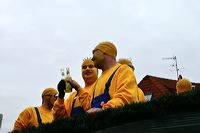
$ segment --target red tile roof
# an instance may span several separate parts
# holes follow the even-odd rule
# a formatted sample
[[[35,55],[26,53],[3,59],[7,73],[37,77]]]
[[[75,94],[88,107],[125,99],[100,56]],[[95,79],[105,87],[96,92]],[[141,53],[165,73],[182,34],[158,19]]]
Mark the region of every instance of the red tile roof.
[[[141,88],[143,90],[144,94],[148,94],[151,93],[152,95],[152,99],[155,99],[161,96],[169,94],[173,94],[176,93],[176,86],[177,80],[168,79],[164,78],[158,77],[147,75],[140,81],[139,85],[138,83],[139,88]],[[191,83],[196,86],[194,87],[200,89],[200,83]]]

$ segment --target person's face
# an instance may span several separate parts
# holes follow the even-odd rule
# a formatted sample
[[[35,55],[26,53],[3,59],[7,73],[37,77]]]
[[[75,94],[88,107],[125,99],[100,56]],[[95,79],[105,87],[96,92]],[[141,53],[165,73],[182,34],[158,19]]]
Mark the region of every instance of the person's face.
[[[50,96],[49,97],[49,107],[53,108],[54,103],[57,99],[57,95],[52,95]]]
[[[91,60],[85,60],[82,65],[82,76],[85,82],[89,81],[87,80],[92,81],[90,80],[96,81],[96,80],[98,76],[98,71],[96,67],[94,66],[94,62]]]
[[[92,61],[93,59],[94,65],[95,67],[101,69],[104,62],[104,53],[99,50],[94,50],[93,52],[93,56]]]

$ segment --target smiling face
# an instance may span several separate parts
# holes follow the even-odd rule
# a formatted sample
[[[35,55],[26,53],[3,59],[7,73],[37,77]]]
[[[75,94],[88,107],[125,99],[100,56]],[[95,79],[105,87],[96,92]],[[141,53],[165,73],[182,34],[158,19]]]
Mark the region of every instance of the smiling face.
[[[98,76],[98,71],[96,67],[94,66],[94,62],[90,59],[86,59],[82,64],[82,76],[84,80],[86,85],[88,85],[92,84],[97,80]]]

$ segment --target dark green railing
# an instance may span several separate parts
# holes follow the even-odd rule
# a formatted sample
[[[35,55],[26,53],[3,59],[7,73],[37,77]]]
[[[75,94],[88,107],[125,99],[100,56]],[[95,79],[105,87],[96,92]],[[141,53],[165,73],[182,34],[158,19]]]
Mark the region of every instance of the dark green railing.
[[[195,112],[191,112],[176,114],[164,116],[162,117],[149,119],[135,122],[124,124],[120,126],[113,127],[102,130],[97,131],[94,133],[123,133],[124,131],[127,133],[169,133],[173,133],[171,132],[178,133],[200,133],[200,112],[196,111]]]
[[[43,125],[37,128],[31,128],[20,131],[23,133],[32,133],[30,132],[39,133],[58,133],[81,132],[87,132],[106,133],[111,132],[118,133],[122,132],[133,133],[131,132],[138,133],[142,132],[162,133],[179,132],[183,133],[192,132],[190,133],[200,132],[200,90],[195,90],[190,92],[177,95],[173,95],[165,96],[155,100],[146,103],[142,103],[134,104],[129,105],[115,109],[111,109],[105,110],[99,113],[94,116],[88,116],[86,115],[73,117],[67,120],[62,120],[56,121],[50,124]]]

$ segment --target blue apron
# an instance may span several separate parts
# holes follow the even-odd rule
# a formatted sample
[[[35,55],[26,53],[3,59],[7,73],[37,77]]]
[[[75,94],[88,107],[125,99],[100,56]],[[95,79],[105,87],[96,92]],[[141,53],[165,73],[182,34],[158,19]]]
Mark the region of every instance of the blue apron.
[[[76,107],[74,107],[74,105],[76,101],[77,95],[79,93],[77,93],[74,98],[72,105],[71,116],[83,114],[85,113],[84,109],[80,106]]]
[[[120,66],[112,73],[112,74],[105,85],[104,93],[94,98],[94,92],[93,95],[93,99],[91,103],[91,108],[102,108],[101,104],[102,102],[106,103],[110,100],[109,89],[111,82],[114,76],[114,75]]]
[[[37,107],[34,107],[35,111],[36,111],[37,119],[39,125],[39,127],[42,123],[41,117],[39,111]]]

